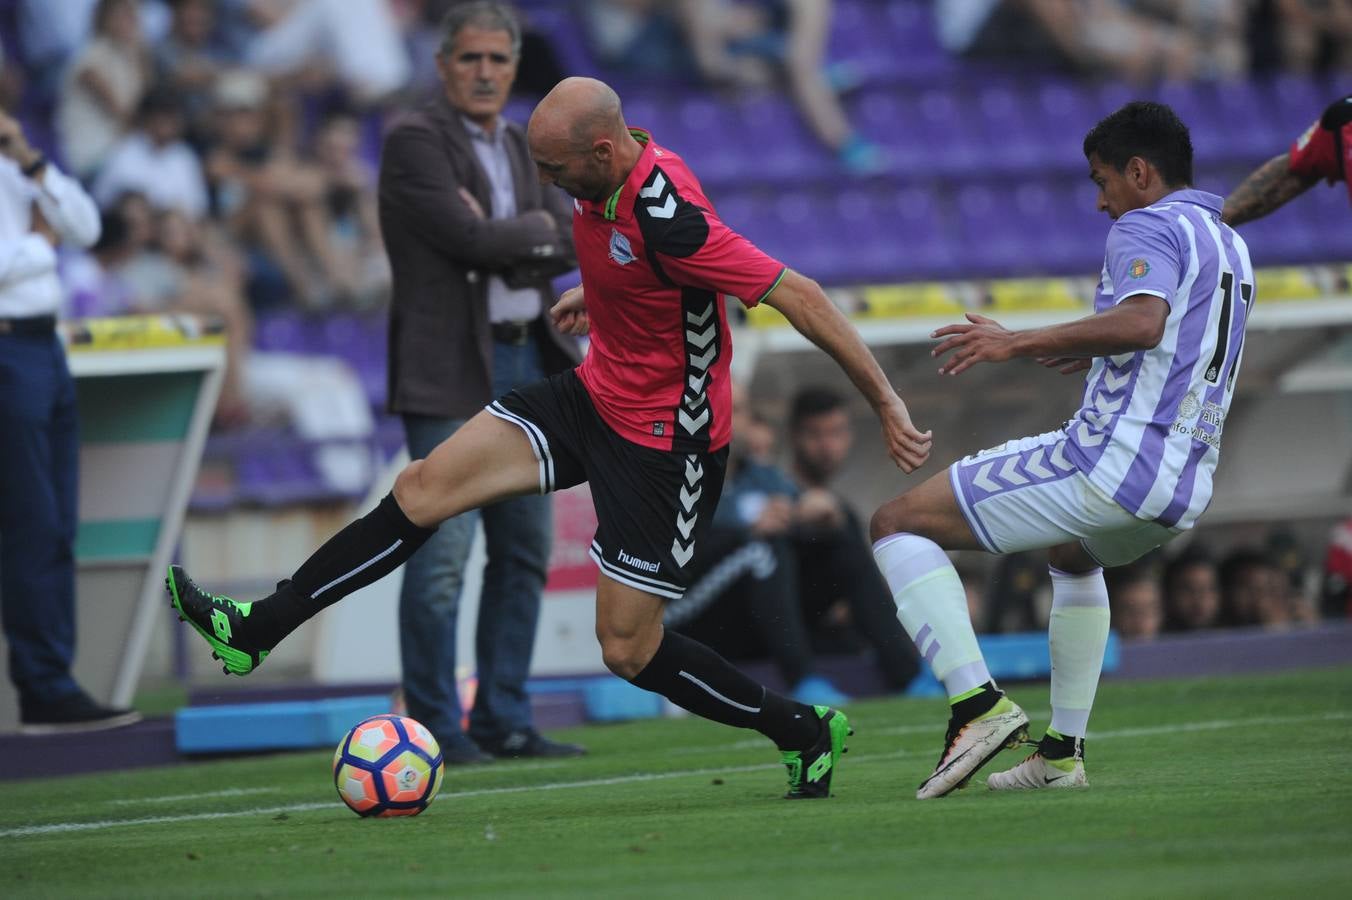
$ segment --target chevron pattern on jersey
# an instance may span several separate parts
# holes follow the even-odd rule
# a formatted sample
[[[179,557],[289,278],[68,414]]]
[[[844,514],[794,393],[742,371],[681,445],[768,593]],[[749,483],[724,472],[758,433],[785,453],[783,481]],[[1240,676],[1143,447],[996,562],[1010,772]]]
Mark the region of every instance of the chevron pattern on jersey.
[[[960,477],[968,484],[970,502],[978,502],[999,493],[1028,485],[1044,483],[1065,477],[1076,471],[1075,466],[1065,457],[1065,440],[1050,446],[1042,446],[1007,456],[984,460],[973,465],[961,466]]]
[[[673,558],[683,568],[693,556],[695,545],[693,534],[698,517],[697,506],[704,489],[702,483],[704,475],[704,468],[697,454],[686,454],[684,478],[686,482],[680,487],[679,500],[681,509],[678,510],[676,520],[677,535],[673,540],[671,551]]]

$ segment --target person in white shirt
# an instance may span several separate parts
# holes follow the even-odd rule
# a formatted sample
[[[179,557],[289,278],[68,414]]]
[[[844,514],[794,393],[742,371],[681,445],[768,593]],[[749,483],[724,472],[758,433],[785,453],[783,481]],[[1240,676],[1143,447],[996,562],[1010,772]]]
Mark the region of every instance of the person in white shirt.
[[[192,149],[182,138],[184,123],[182,99],[174,89],[160,87],[152,90],[142,101],[138,113],[139,128],[122,139],[113,149],[94,182],[93,193],[101,208],[108,208],[123,194],[130,191],[144,194],[156,211],[177,210],[198,221],[206,215],[208,204],[207,186],[201,164]]]
[[[29,144],[19,122],[0,111],[0,617],[9,648],[10,676],[19,694],[21,730],[29,734],[111,727],[140,719],[135,711],[105,707],[88,696],[71,677],[75,631],[73,543],[77,517],[78,432],[74,385],[55,326],[63,295],[58,277],[56,247],[64,242],[87,248],[98,239],[101,224],[95,203],[75,180],[67,176]]]

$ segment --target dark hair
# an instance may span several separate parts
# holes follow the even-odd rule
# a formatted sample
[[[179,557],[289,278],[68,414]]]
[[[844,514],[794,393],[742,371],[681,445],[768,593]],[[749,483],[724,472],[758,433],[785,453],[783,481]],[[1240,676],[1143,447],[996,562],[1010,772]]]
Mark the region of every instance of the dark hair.
[[[846,408],[847,404],[845,398],[840,394],[828,388],[810,386],[802,389],[792,398],[788,424],[791,431],[796,430],[805,419]]]
[[[1243,547],[1233,551],[1221,562],[1218,572],[1219,583],[1223,593],[1229,593],[1247,570],[1258,568],[1280,569],[1275,562],[1266,551],[1248,547]]]
[[[466,27],[474,27],[489,31],[505,31],[510,36],[513,57],[519,57],[522,41],[520,24],[514,12],[507,5],[491,0],[474,0],[474,2],[459,3],[449,8],[442,20],[439,28],[441,39],[438,52],[442,54],[449,52],[458,33]]]
[[[125,213],[116,208],[111,208],[101,212],[101,223],[100,236],[94,245],[90,248],[93,253],[116,251],[122,249],[130,239],[131,229]]]
[[[137,117],[143,120],[157,114],[166,114],[182,116],[184,112],[184,101],[180,92],[173,88],[165,85],[155,85],[142,97],[137,109]]]
[[[1209,552],[1204,547],[1194,546],[1185,550],[1165,565],[1162,579],[1166,594],[1171,593],[1174,582],[1187,570],[1198,566],[1214,569],[1216,564]]]
[[[96,35],[102,35],[107,27],[108,19],[119,5],[125,4],[134,6],[130,0],[99,0],[91,15],[91,32]]]
[[[1083,151],[1086,158],[1096,154],[1103,162],[1122,172],[1131,158],[1140,157],[1155,166],[1168,186],[1178,187],[1191,185],[1193,180],[1193,149],[1188,129],[1168,105],[1148,101],[1132,101],[1096,124],[1084,138]]]

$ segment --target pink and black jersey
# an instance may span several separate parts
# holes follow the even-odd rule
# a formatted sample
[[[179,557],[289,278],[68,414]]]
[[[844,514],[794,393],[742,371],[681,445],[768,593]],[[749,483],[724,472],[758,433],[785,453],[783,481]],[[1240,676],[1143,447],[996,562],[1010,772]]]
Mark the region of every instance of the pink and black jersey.
[[[1324,178],[1331,184],[1341,181],[1345,182],[1351,199],[1352,195],[1352,134],[1352,94],[1330,105],[1316,122],[1294,142],[1289,154],[1289,171],[1299,175]]]
[[[623,438],[650,448],[686,453],[718,450],[731,438],[731,399],[728,373],[732,350],[723,298],[732,296],[750,308],[766,297],[784,275],[785,266],[721,223],[693,174],[679,156],[653,142],[646,132],[631,130],[645,148],[627,180],[605,203],[575,202],[573,231],[590,322],[591,347],[578,372],[600,417]]]

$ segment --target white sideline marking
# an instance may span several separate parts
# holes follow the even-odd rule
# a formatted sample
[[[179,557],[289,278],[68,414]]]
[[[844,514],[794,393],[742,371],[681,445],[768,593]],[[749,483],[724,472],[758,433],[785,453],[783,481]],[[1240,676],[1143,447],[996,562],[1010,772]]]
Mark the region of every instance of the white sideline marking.
[[[216,791],[164,796],[153,796],[138,798],[124,798],[108,800],[107,803],[113,805],[123,805],[149,803],[161,803],[217,797],[229,797],[278,792],[278,788],[268,787],[240,788],[224,789]]]
[[[62,833],[102,830],[120,827],[273,815],[342,808],[338,802],[297,804],[232,811],[146,817],[131,819],[49,824],[0,830],[0,839]],[[450,799],[646,782],[677,778],[763,770],[779,768],[778,764],[763,763],[751,765],[703,768],[655,773],[645,773],[579,781],[480,789],[445,794]],[[1325,721],[1345,721],[1352,718],[1352,712],[1338,711],[1314,715],[1257,717],[1246,719],[1213,720],[1089,733],[1089,739],[1096,740],[1128,738],[1183,731],[1195,732],[1254,726],[1283,725]],[[851,763],[875,762],[913,755],[914,751],[901,750],[888,753],[851,756]],[[898,726],[892,729],[877,729],[874,734],[911,730],[923,730],[918,726]]]

